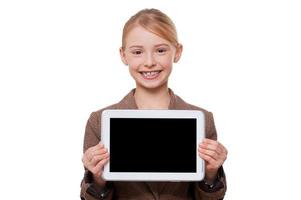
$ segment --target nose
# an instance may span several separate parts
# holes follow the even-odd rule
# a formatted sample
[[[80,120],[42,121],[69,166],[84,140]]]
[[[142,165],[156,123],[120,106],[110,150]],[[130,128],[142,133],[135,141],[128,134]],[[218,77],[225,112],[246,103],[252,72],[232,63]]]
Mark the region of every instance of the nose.
[[[146,56],[144,64],[145,67],[152,67],[156,65],[156,61],[152,53],[148,53]]]

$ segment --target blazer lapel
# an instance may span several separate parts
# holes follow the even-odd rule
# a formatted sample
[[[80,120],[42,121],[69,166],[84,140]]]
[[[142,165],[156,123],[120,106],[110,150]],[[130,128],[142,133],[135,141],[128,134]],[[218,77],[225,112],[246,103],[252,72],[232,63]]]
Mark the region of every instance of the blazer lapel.
[[[133,89],[117,104],[115,105],[117,105],[116,109],[138,109],[137,105],[135,101],[134,95],[135,89]]]

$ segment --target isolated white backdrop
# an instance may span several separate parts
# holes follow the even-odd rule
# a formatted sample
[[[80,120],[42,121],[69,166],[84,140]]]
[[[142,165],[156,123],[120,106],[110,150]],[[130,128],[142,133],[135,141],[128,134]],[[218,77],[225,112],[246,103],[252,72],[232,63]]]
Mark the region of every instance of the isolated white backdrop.
[[[300,95],[301,39],[301,7],[299,1],[286,0],[220,1],[100,1],[57,0],[49,1],[11,1],[0,1],[0,87],[1,91],[0,106],[0,152],[1,156],[0,175],[1,199],[79,199],[79,186],[83,173],[81,158],[85,124],[91,112],[119,101],[135,85],[126,68],[120,61],[118,51],[121,41],[121,33],[123,25],[128,18],[140,9],[154,7],[166,12],[176,24],[180,40],[185,47],[181,61],[175,65],[170,81],[170,87],[180,96],[188,102],[206,108],[214,113],[219,139],[229,150],[228,159],[224,165],[228,180],[227,200],[256,199],[296,199],[299,193],[300,167],[300,126],[301,100]]]

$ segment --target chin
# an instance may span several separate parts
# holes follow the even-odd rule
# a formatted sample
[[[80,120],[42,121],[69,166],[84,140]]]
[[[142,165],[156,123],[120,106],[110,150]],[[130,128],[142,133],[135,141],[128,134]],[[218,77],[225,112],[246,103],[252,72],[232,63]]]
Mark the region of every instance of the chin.
[[[143,88],[152,90],[161,88],[166,86],[167,88],[167,82],[157,83],[142,83],[136,82],[136,85]]]

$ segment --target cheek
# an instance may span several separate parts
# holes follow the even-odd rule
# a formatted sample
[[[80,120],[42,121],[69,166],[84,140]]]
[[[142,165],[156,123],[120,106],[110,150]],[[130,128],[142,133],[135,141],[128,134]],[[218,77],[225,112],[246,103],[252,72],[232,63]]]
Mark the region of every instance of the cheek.
[[[139,67],[143,62],[141,58],[130,58],[132,59],[128,59],[128,62],[129,66],[132,70],[136,69],[140,68]]]
[[[138,75],[137,69],[132,67],[129,65],[129,73],[133,79],[134,78],[136,81],[136,78]]]
[[[139,70],[141,63],[138,59],[131,59],[133,60],[129,60],[128,65],[129,71],[132,76],[136,76]]]
[[[173,60],[172,56],[167,56],[169,57],[165,57],[161,59],[160,58],[160,62],[161,66],[167,69],[172,67],[173,61]]]

